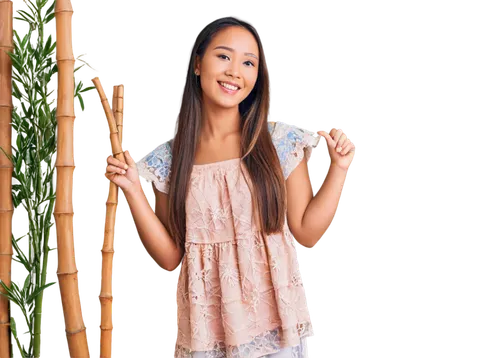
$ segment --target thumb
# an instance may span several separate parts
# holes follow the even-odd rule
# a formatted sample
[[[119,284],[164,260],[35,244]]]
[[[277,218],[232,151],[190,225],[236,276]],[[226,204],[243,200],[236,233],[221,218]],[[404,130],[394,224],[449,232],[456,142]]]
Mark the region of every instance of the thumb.
[[[335,142],[331,136],[330,135],[330,134],[323,131],[318,131],[317,133],[322,136],[325,137],[326,142],[327,140],[327,145],[330,146],[335,146]]]
[[[134,167],[135,169],[135,162],[132,158],[128,151],[128,150],[124,152],[124,157],[125,155],[126,164],[130,167]]]

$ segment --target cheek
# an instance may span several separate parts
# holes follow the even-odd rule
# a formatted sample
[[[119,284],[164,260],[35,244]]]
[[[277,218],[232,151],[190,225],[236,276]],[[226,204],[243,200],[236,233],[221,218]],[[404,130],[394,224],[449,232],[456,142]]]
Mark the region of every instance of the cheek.
[[[220,65],[218,62],[210,60],[207,59],[203,64],[202,69],[203,78],[206,79],[210,79],[214,77],[219,71],[220,73]]]
[[[246,80],[248,91],[249,92],[253,89],[255,85],[257,80],[257,76],[253,74],[249,77],[247,77],[247,82]]]
[[[217,81],[217,77],[214,72],[205,70],[202,77],[201,82],[202,87],[204,91],[213,91],[213,88],[218,88],[215,86],[219,84],[215,81]]]

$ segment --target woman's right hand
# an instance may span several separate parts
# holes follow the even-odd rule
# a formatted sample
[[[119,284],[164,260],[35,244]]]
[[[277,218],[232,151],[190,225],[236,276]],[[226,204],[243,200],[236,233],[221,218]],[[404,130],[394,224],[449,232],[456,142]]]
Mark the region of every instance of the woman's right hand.
[[[127,163],[124,163],[110,155],[107,159],[108,166],[106,167],[106,171],[105,175],[108,179],[119,187],[124,192],[136,190],[141,188],[138,172],[136,167],[135,162],[130,155],[128,151],[124,151],[124,156]]]

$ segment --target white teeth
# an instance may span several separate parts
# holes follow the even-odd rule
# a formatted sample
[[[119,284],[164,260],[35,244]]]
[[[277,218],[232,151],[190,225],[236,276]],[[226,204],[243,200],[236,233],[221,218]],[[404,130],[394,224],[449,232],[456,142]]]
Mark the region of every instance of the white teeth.
[[[225,83],[223,82],[219,82],[221,85],[231,90],[236,90],[239,88]]]

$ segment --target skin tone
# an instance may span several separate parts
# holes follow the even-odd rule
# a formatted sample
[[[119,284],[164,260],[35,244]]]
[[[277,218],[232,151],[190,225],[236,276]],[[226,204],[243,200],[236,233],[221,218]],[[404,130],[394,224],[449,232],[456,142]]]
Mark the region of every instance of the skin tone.
[[[252,90],[256,82],[258,73],[258,45],[249,31],[238,27],[230,27],[222,30],[212,39],[203,58],[195,58],[195,73],[199,74],[203,96],[203,116],[200,142],[198,143],[195,164],[213,162],[240,157],[240,141],[239,124],[241,119],[238,110],[238,104],[245,99]],[[318,131],[317,133],[325,138],[331,161],[329,170],[323,184],[314,197],[305,157],[286,180],[288,209],[287,214],[288,225],[297,242],[306,247],[313,247],[323,235],[331,223],[336,211],[348,169],[353,159],[355,147],[342,130],[333,128],[330,132]],[[161,192],[152,184],[156,199],[156,208],[153,212],[142,189],[135,162],[127,151],[125,151],[126,164],[111,156],[107,158],[108,165],[105,176],[121,188],[129,204],[140,237],[147,251],[160,267],[172,271],[180,264],[184,252],[177,248],[166,230],[168,195]],[[234,83],[240,88],[236,94],[227,94],[219,86],[219,81],[228,81]]]

